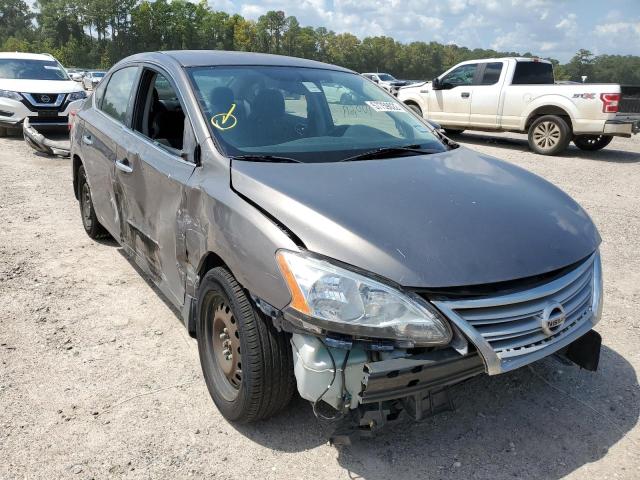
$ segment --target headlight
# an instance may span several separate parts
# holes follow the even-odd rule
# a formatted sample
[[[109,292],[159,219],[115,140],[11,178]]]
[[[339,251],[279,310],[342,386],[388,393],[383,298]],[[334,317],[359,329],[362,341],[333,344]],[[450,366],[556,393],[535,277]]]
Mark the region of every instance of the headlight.
[[[23,100],[20,94],[16,92],[7,90],[0,90],[0,97],[3,97],[19,101]]]
[[[85,99],[87,95],[84,91],[77,91],[79,92],[74,92],[69,94],[68,99],[69,102],[78,100]]]
[[[354,272],[339,267],[323,260],[287,251],[280,250],[277,254],[278,264],[293,298],[289,306],[297,320],[326,330],[354,335],[407,341],[417,345],[440,345],[449,343],[452,334],[447,322],[429,303],[418,297]]]

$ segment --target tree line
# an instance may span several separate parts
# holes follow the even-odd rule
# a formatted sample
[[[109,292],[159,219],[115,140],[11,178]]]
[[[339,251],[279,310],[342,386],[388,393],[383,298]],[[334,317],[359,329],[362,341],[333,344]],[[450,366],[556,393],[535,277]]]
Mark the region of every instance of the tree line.
[[[388,72],[405,79],[431,79],[457,63],[466,60],[505,56],[534,56],[531,52],[522,53],[468,48],[450,44],[445,45],[435,42],[418,42],[404,43],[387,36],[359,38],[349,33],[336,33],[324,27],[301,26],[295,16],[288,16],[282,11],[269,11],[256,21],[212,9],[205,0],[195,3],[184,0],[37,0],[32,8],[23,0],[0,0],[0,51],[49,52],[68,67],[107,68],[125,56],[144,51],[183,49],[216,49],[273,53],[307,58],[337,64],[360,72],[371,71]],[[590,82],[611,82],[640,84],[640,56],[602,55],[595,56],[587,50],[581,50],[565,65],[553,59],[557,79],[580,81],[585,74]]]

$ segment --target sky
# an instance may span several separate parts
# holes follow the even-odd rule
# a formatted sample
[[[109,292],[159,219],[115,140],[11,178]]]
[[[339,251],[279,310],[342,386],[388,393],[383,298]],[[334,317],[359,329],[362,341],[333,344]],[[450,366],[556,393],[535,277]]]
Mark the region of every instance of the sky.
[[[255,0],[246,2],[239,0],[209,0],[212,8],[242,15],[247,18],[256,19],[268,10],[284,10],[287,15],[295,15],[303,26],[323,26],[338,33],[349,32],[361,38],[368,36],[383,35],[391,36],[404,43],[415,41],[436,41],[442,43],[453,43],[471,48],[491,48],[504,51],[530,52],[537,55],[556,58],[565,63],[582,47],[596,54],[640,54],[640,0]]]

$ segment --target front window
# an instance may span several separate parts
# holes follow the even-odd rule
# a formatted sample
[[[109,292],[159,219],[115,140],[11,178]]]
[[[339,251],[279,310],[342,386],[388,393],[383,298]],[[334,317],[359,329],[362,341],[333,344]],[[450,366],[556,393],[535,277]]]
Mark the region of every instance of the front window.
[[[54,80],[65,81],[70,79],[63,67],[56,60],[40,60],[28,59],[6,58],[0,58],[0,79],[37,80]]]
[[[441,84],[449,88],[459,86],[468,86],[473,84],[474,79],[477,68],[477,64],[466,64],[458,67],[445,75],[441,80]]]
[[[266,66],[236,66],[232,67],[195,67],[189,69],[195,92],[210,129],[227,156],[255,155],[284,157],[303,162],[329,162],[342,160],[377,149],[409,146],[435,152],[447,150],[430,128],[402,105],[360,75],[344,72],[322,69]]]

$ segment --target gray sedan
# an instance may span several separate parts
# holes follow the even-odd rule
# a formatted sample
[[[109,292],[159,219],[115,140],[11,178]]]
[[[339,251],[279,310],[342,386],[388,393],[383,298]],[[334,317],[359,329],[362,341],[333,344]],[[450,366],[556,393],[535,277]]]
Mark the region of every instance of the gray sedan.
[[[450,405],[446,387],[481,373],[500,374],[558,352],[591,371],[598,365],[600,336],[591,329],[600,318],[602,290],[598,232],[586,212],[558,188],[522,169],[457,145],[368,80],[344,68],[296,58],[233,52],[178,51],[135,55],[115,64],[78,113],[71,134],[74,191],[79,201],[83,226],[90,237],[112,236],[180,312],[188,332],[197,337],[204,378],[217,408],[231,421],[248,422],[266,418],[285,408],[296,389],[320,417],[345,419],[337,442],[384,424],[404,410],[417,419]]]

